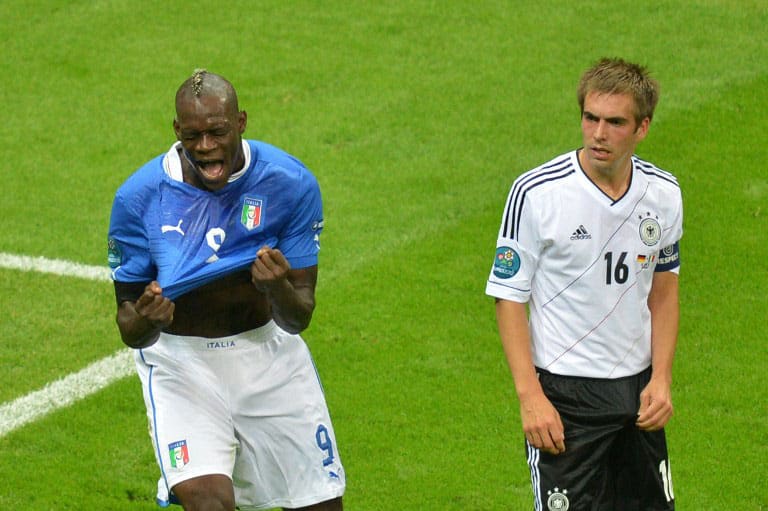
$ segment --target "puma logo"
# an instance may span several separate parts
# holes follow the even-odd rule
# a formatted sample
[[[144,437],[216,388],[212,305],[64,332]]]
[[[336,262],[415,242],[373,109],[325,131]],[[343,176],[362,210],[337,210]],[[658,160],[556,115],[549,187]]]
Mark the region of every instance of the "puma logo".
[[[172,231],[177,232],[182,236],[186,235],[185,234],[181,229],[181,225],[183,221],[181,218],[176,226],[170,225],[162,225],[161,228],[161,232],[164,233],[170,232]]]

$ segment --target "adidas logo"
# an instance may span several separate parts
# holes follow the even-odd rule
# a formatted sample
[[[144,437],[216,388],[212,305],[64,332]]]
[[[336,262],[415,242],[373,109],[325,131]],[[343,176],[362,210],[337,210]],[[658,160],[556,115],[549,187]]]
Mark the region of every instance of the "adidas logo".
[[[571,240],[578,240],[591,239],[592,237],[587,231],[583,225],[579,225],[579,227],[573,233],[570,237]]]

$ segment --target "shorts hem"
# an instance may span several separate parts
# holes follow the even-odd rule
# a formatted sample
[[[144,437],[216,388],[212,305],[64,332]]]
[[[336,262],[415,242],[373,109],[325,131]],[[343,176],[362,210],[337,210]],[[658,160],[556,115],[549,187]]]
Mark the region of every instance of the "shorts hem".
[[[224,475],[232,481],[232,475],[221,469],[214,469],[210,467],[201,467],[196,470],[177,474],[176,477],[169,477],[166,471],[165,483],[168,489],[168,495],[162,495],[158,492],[157,499],[158,502],[167,502],[174,503],[171,496],[174,486],[186,481],[194,478],[212,475]]]
[[[345,494],[345,487],[342,487],[326,494],[310,496],[299,499],[285,499],[281,498],[275,499],[267,503],[252,505],[237,503],[238,509],[242,511],[258,511],[269,510],[275,508],[288,508],[286,509],[306,507],[341,497]]]

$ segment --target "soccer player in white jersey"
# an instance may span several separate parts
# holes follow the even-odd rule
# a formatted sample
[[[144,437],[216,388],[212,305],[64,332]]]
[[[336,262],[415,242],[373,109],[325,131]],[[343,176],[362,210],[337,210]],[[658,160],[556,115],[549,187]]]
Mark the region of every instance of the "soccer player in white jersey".
[[[620,59],[602,59],[583,74],[578,90],[583,145],[519,176],[512,185],[503,214],[494,261],[485,292],[495,298],[498,328],[519,401],[536,510],[603,511],[674,510],[674,495],[664,429],[673,412],[671,394],[672,366],[677,338],[679,308],[678,301],[679,241],[682,235],[682,197],[675,177],[634,155],[636,146],[646,137],[658,98],[658,86],[643,67]]]
[[[269,509],[341,510],[346,481],[323,391],[310,355],[300,333],[309,325],[315,305],[319,235],[324,224],[318,183],[309,170],[294,157],[266,143],[241,139],[246,127],[247,113],[239,109],[234,87],[221,76],[198,69],[177,91],[174,128],[178,141],[167,151],[138,169],[117,191],[113,204],[109,233],[109,256],[117,302],[117,323],[124,343],[135,350],[136,365],[142,384],[152,442],[160,469],[157,497],[158,505],[181,504],[185,510],[223,511]]]

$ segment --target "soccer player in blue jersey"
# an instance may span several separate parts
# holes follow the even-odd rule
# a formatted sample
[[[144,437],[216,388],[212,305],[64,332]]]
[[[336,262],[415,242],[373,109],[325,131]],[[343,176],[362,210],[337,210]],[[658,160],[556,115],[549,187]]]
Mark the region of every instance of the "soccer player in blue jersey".
[[[677,340],[679,251],[683,215],[680,189],[674,176],[633,154],[636,147],[646,137],[658,98],[658,86],[643,67],[620,59],[602,59],[583,74],[578,90],[583,147],[559,156],[517,178],[510,190],[502,218],[495,257],[485,291],[496,299],[496,314],[501,340],[518,396],[536,510],[603,511],[657,511],[674,509],[674,495],[664,429],[673,412],[671,393],[672,365]]]
[[[323,391],[306,345],[299,334],[309,325],[315,305],[319,240],[323,225],[321,196],[316,178],[298,159],[266,143],[242,139],[248,115],[239,109],[235,88],[221,76],[199,69],[178,88],[173,126],[178,141],[166,152],[141,167],[116,191],[109,229],[109,256],[117,302],[117,323],[124,343],[135,350],[137,370],[142,383],[153,446],[160,470],[157,498],[161,507],[176,502],[188,510],[221,511],[271,509],[341,510],[345,477]]]

